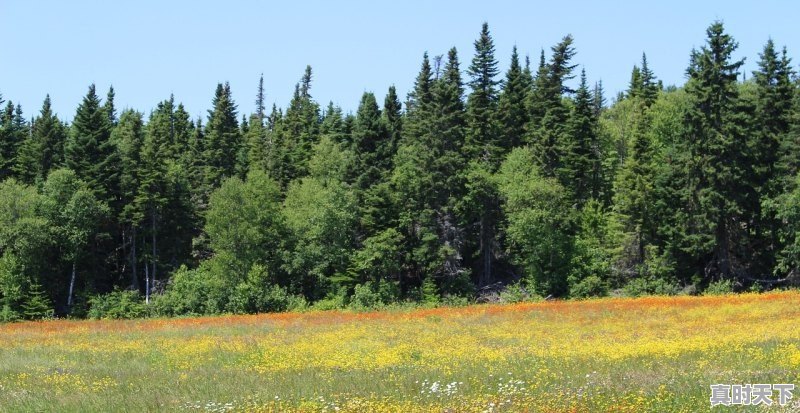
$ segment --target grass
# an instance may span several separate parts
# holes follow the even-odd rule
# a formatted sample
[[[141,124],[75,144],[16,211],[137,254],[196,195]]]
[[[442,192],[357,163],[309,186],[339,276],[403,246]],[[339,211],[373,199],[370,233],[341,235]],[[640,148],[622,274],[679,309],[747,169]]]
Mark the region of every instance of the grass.
[[[132,321],[49,321],[0,325],[0,411],[116,412],[169,411],[223,412],[232,411],[276,412],[307,411],[374,412],[560,412],[636,411],[693,412],[709,409],[710,383],[796,383],[795,404],[782,410],[800,410],[800,292],[705,297],[656,297],[523,304],[358,313],[341,311]]]

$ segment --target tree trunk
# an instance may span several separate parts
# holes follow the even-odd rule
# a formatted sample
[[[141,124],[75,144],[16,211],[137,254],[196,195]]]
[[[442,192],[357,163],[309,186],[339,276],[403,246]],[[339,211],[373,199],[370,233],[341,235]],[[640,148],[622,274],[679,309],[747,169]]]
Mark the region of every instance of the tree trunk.
[[[69,310],[72,307],[73,303],[73,296],[74,286],[76,279],[76,263],[73,259],[72,266],[71,278],[70,281],[68,295],[68,299],[67,306]]]
[[[131,256],[132,278],[132,288],[138,292],[140,287],[137,270],[137,259],[136,240],[137,242],[136,233],[136,229],[137,228],[133,227],[131,236],[132,242]]]
[[[152,240],[152,279],[153,285],[155,285],[156,275],[157,252],[156,243],[156,215],[155,210],[152,215],[151,223],[152,227],[152,234],[151,232]]]
[[[149,267],[150,266],[146,265],[144,266],[145,270],[145,276],[146,286],[145,290],[146,304],[149,304],[150,294],[150,280]]]

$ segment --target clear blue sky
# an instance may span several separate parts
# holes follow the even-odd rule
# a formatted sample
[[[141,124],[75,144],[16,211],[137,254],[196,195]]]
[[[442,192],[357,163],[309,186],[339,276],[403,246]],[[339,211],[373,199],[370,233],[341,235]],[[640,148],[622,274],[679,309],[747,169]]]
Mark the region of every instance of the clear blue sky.
[[[585,68],[591,82],[602,78],[609,99],[625,88],[632,68],[645,50],[654,73],[667,84],[682,84],[690,50],[704,43],[705,29],[713,20],[722,20],[740,44],[738,55],[747,57],[746,72],[754,70],[760,49],[770,36],[781,46],[787,45],[790,56],[800,56],[800,3],[793,1],[688,1],[642,2],[605,1],[537,2],[509,1],[243,1],[54,1],[0,0],[0,91],[5,99],[21,103],[27,117],[37,112],[46,93],[50,93],[59,117],[69,120],[89,84],[95,82],[103,94],[112,83],[117,91],[117,107],[132,107],[147,113],[172,92],[196,118],[208,109],[217,82],[229,81],[241,112],[251,112],[259,74],[264,73],[268,104],[286,105],[307,63],[314,68],[313,96],[323,105],[332,100],[346,111],[355,111],[362,92],[373,90],[381,101],[389,85],[395,84],[403,99],[412,85],[424,51],[436,56],[456,45],[464,70],[473,54],[472,44],[483,21],[489,21],[502,71],[506,69],[513,44],[536,63],[541,48],[547,49],[570,32],[575,38],[576,62]]]

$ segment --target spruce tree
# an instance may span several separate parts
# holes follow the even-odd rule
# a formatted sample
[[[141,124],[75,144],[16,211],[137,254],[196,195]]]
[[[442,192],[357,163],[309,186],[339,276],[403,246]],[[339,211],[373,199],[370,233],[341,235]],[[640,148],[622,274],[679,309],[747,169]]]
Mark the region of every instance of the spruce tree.
[[[20,105],[15,105],[9,101],[0,115],[0,180],[13,176],[20,148],[29,135],[29,127],[22,113]]]
[[[529,93],[530,82],[526,79],[526,75],[520,65],[516,45],[513,49],[510,66],[506,74],[506,78],[499,98],[497,111],[501,138],[500,145],[503,155],[515,147],[521,146],[525,132],[525,126],[528,122],[529,116],[526,105],[526,100]]]
[[[96,93],[95,85],[92,84],[82,102],[79,106],[70,128],[70,133],[65,145],[65,165],[77,173],[78,178],[85,182],[98,198],[106,202],[117,201],[119,159],[115,144],[110,138],[112,126],[107,108],[100,105],[100,100]]]
[[[389,165],[387,165],[387,171],[391,166],[391,162],[401,138],[403,125],[403,119],[402,106],[398,97],[395,86],[390,86],[384,100],[384,104],[382,114],[383,118],[383,122],[387,131],[388,142],[382,148],[387,152],[379,154],[380,157],[389,161]]]
[[[644,52],[642,56],[640,74],[640,85],[639,85],[641,96],[648,107],[651,106],[655,101],[657,99],[660,88],[656,80],[654,73],[649,68],[646,55]]]
[[[499,82],[495,78],[498,73],[498,64],[494,56],[494,44],[490,34],[487,23],[483,23],[479,38],[474,42],[475,54],[467,71],[470,78],[469,84],[471,91],[467,99],[467,129],[465,147],[466,154],[471,159],[483,159],[494,165],[499,165],[501,143],[498,139],[497,116],[496,110],[498,97],[496,87]]]
[[[681,222],[682,242],[680,247],[694,262],[696,271],[714,279],[730,279],[747,273],[751,260],[741,249],[747,235],[741,223],[749,221],[753,211],[747,209],[747,199],[756,196],[747,168],[746,145],[746,132],[739,103],[737,79],[743,60],[733,61],[732,56],[738,45],[730,35],[724,32],[722,23],[716,22],[707,29],[708,43],[698,51],[693,52],[688,70],[689,80],[685,86],[692,103],[685,120],[690,132],[684,141],[685,147],[681,168],[684,174],[685,191],[682,196],[687,209]]]
[[[568,133],[567,124],[569,116],[569,110],[562,100],[563,93],[573,92],[563,83],[573,77],[572,72],[576,65],[569,64],[575,53],[572,36],[568,35],[558,44],[552,47],[552,57],[546,65],[542,62],[536,79],[531,108],[531,120],[528,126],[529,139],[534,150],[534,154],[539,161],[542,175],[546,177],[557,177],[563,184],[567,184],[568,177],[557,174],[562,168],[564,145]]]
[[[584,69],[581,73],[580,85],[576,92],[568,127],[569,134],[563,145],[564,156],[562,169],[558,173],[564,177],[570,191],[578,206],[583,206],[589,199],[599,199],[601,193],[602,175],[600,145],[598,137],[591,92],[590,93]]]
[[[141,149],[144,139],[144,126],[142,113],[132,110],[126,110],[121,113],[119,123],[112,133],[112,139],[117,143],[120,156],[120,191],[123,208],[118,218],[121,226],[122,237],[127,248],[123,247],[130,269],[131,287],[138,290],[140,286],[138,271],[142,247],[139,228],[144,217],[143,213],[135,202],[139,193],[142,163],[141,158]]]
[[[235,176],[237,157],[241,143],[241,138],[235,104],[232,98],[230,87],[227,82],[223,84],[218,84],[212,104],[213,109],[209,110],[207,124],[205,125],[204,138],[203,158],[205,163],[205,186],[212,188],[219,186],[225,178]]]
[[[17,164],[19,168],[30,171],[32,180],[40,181],[44,180],[50,171],[63,165],[64,159],[64,144],[67,132],[63,124],[52,111],[50,98],[48,94],[44,101],[39,115],[32,121],[30,137],[19,151],[27,153],[19,158]]]

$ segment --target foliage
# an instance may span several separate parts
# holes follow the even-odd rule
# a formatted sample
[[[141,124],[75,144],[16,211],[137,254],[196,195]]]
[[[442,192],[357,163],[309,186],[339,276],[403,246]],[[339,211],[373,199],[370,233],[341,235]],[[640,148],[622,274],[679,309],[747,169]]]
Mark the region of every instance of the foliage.
[[[89,308],[87,316],[93,319],[131,319],[144,317],[148,315],[148,309],[138,291],[122,290],[117,290],[106,294],[94,296],[89,299]]]

